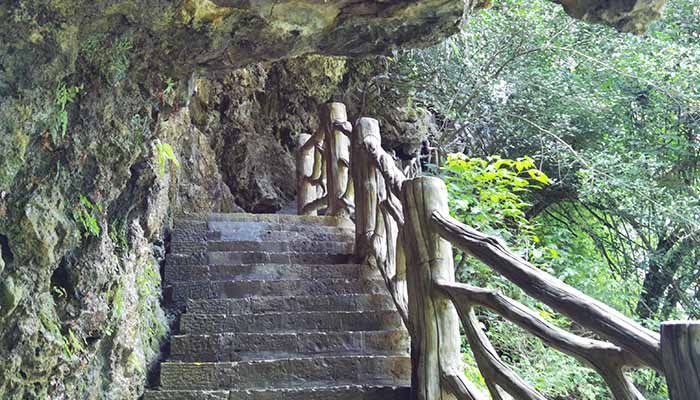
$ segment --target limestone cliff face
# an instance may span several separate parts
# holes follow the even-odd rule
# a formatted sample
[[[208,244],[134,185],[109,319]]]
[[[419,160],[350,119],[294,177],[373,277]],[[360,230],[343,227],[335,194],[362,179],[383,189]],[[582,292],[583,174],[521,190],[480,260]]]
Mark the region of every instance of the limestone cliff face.
[[[381,61],[325,57],[384,53],[397,46],[425,46],[456,30],[465,11],[482,5],[458,0],[325,0],[198,0],[168,1],[0,0],[0,189],[0,361],[0,398],[135,399],[142,391],[151,362],[157,358],[170,323],[161,305],[160,266],[168,244],[168,229],[175,214],[192,211],[277,211],[294,197],[294,167],[292,153],[298,133],[311,132],[316,126],[317,105],[332,98],[349,103],[351,119],[361,113],[380,116],[388,146],[411,150],[430,127],[426,116],[407,115],[399,109],[362,108],[356,91],[371,77],[381,73]],[[564,4],[574,16],[626,26],[642,26],[656,6],[646,0],[638,0],[617,8],[616,15],[629,15],[630,25],[617,24],[620,18],[601,17],[606,7],[589,3]],[[314,53],[326,56],[291,57]]]

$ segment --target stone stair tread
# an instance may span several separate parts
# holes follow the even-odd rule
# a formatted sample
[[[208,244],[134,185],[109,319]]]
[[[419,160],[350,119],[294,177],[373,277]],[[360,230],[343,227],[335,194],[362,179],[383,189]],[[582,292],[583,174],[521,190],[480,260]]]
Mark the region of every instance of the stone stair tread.
[[[388,310],[384,311],[351,311],[329,312],[284,312],[280,313],[272,312],[238,315],[214,314],[198,314],[186,313],[181,316],[180,323],[180,332],[191,334],[208,334],[232,332],[259,333],[271,332],[288,333],[336,331],[377,331],[401,327],[401,321],[396,311]]]
[[[287,388],[258,389],[209,391],[203,390],[150,390],[145,393],[144,400],[326,400],[330,398],[337,400],[408,400],[411,386],[398,386],[392,383],[367,385],[338,385],[331,382],[314,386]]]
[[[190,334],[172,336],[171,359],[182,361],[237,361],[259,359],[275,359],[330,354],[357,355],[407,355],[409,348],[408,333],[402,329],[397,328],[380,331],[305,332],[293,333],[284,332],[246,333]]]
[[[319,382],[334,382],[338,384],[371,384],[375,382],[390,383],[397,385],[407,384],[410,373],[410,360],[409,356],[343,355],[286,358],[271,360],[258,360],[234,362],[177,362],[169,361],[161,363],[161,385],[167,389],[235,389],[274,388],[297,388],[304,385],[317,386]]]
[[[164,269],[164,283],[193,281],[252,280],[338,279],[377,279],[381,276],[376,269],[358,264],[285,264],[263,263],[252,263],[254,264],[222,265],[215,264],[211,265],[166,265]]]
[[[189,299],[244,298],[257,298],[271,296],[321,296],[351,294],[384,294],[388,293],[383,281],[379,279],[319,279],[315,280],[294,279],[290,280],[249,280],[233,281],[229,280],[217,281],[198,281],[176,282],[171,283],[172,291],[172,301],[177,304],[185,302]]]
[[[185,253],[169,253],[166,257],[166,265],[193,265],[202,264],[231,265],[265,263],[288,264],[342,264],[353,263],[353,255],[350,251],[333,253],[315,252],[274,252],[252,251],[205,251],[207,252]]]
[[[408,400],[410,392],[410,340],[379,272],[358,262],[354,255],[354,224],[348,219],[271,214],[265,215],[204,213],[177,217],[164,269],[164,297],[179,314],[180,333],[171,337],[170,355],[160,368],[161,389],[147,391],[143,397],[149,400]]]
[[[273,296],[237,299],[188,300],[187,307],[188,312],[203,314],[207,313],[235,315],[277,311],[282,312],[321,311],[366,311],[395,310],[395,306],[389,294],[345,294],[343,295],[313,296]]]

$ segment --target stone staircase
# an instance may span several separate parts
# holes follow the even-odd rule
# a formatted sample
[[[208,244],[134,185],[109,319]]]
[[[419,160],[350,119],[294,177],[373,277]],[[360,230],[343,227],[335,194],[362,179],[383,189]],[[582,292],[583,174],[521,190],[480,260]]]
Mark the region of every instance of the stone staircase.
[[[409,338],[378,273],[353,263],[354,227],[350,222],[334,218],[284,215],[213,214],[205,217],[182,220],[173,232],[171,252],[167,257],[164,280],[166,295],[175,307],[187,310],[181,315],[179,330],[172,338],[169,359],[161,364],[159,389],[147,391],[144,398],[148,400],[278,400],[407,400],[409,393],[410,377]]]

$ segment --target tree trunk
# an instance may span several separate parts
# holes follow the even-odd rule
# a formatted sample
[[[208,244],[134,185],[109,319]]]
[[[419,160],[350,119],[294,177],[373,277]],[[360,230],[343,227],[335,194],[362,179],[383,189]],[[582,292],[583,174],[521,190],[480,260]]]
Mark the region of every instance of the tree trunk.
[[[658,313],[665,292],[673,280],[675,274],[680,266],[680,261],[676,254],[672,257],[668,257],[669,253],[678,240],[672,235],[663,238],[658,243],[654,252],[650,255],[649,268],[644,279],[642,291],[636,309],[636,314],[643,319],[650,319],[655,317]]]
[[[697,400],[700,396],[700,321],[674,321],[661,324],[661,345],[663,362],[671,400]]]

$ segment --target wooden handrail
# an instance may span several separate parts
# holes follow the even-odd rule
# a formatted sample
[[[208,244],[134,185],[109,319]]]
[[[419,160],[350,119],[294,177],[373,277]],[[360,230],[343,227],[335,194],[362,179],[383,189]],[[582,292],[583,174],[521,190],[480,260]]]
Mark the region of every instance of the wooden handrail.
[[[461,324],[491,397],[500,400],[512,396],[517,399],[544,400],[544,396],[517,375],[498,355],[475,316],[475,307],[485,307],[537,337],[553,348],[576,358],[599,373],[616,400],[643,400],[643,396],[624,373],[625,368],[647,366],[667,375],[671,400],[697,400],[700,395],[700,322],[671,322],[662,324],[661,335],[644,327],[610,307],[582,293],[517,256],[500,240],[477,231],[450,217],[447,207],[447,193],[444,182],[436,177],[406,176],[382,147],[378,121],[361,117],[353,128],[346,119],[344,105],[332,102],[322,109],[319,131],[300,138],[298,165],[299,213],[312,214],[326,206],[326,213],[349,216],[354,212],[357,256],[380,272],[411,338],[412,354],[412,398],[423,400],[486,400],[486,396],[464,377],[460,351],[459,325]],[[550,323],[526,306],[493,290],[455,283],[452,245],[476,258],[538,300],[609,342],[576,335]]]

